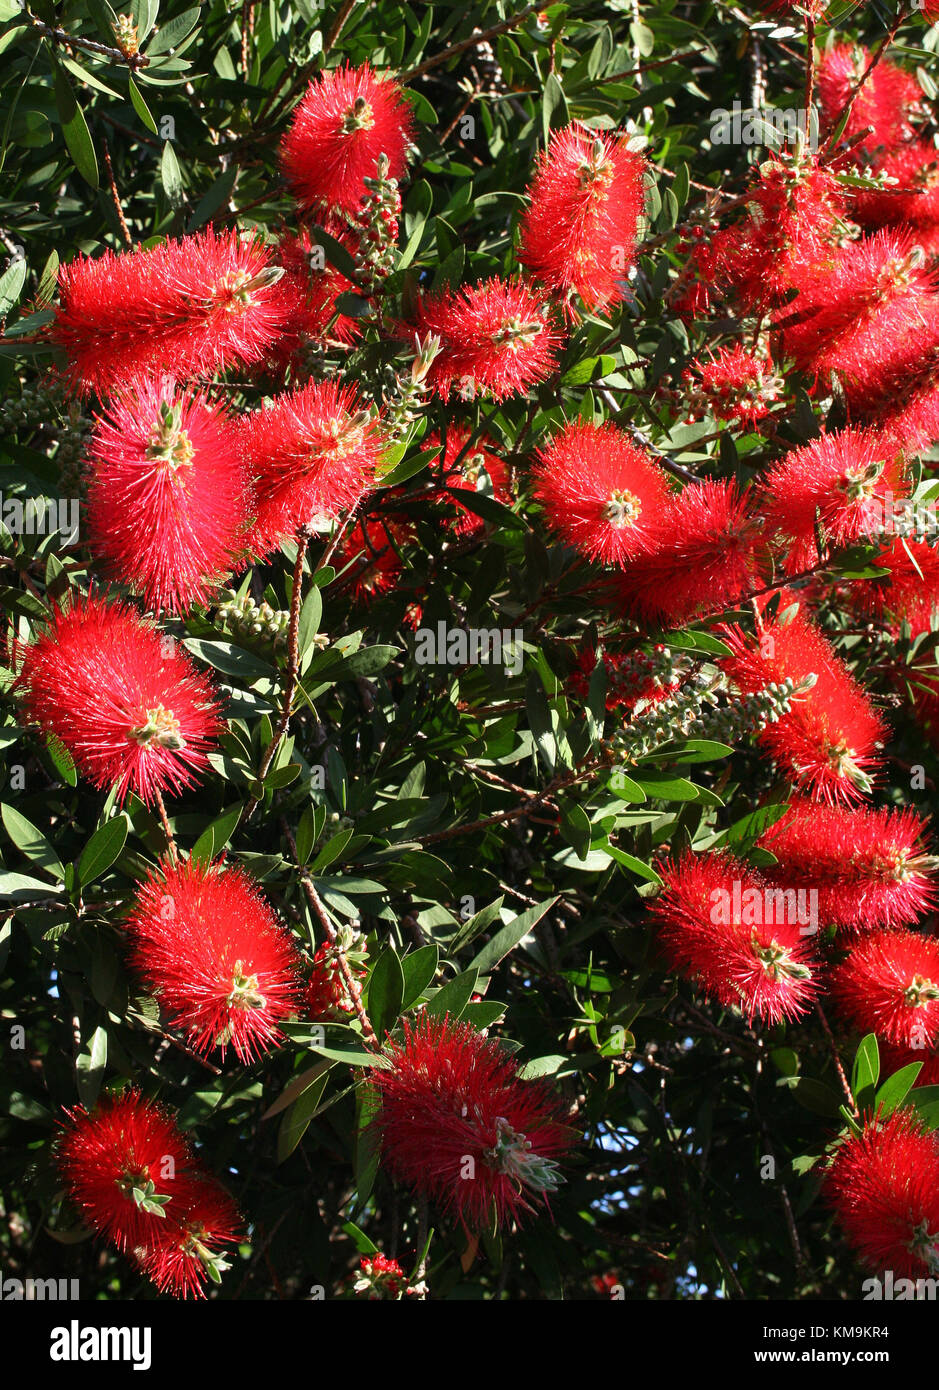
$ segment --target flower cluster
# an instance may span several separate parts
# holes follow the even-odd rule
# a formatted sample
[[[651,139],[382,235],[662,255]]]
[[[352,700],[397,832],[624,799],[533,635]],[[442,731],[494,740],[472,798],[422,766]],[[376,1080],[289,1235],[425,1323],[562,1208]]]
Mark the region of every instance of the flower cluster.
[[[133,1090],[104,1099],[92,1112],[80,1107],[68,1112],[56,1150],[58,1165],[71,1199],[94,1232],[125,1253],[159,1288],[178,1297],[203,1297],[205,1280],[218,1283],[228,1267],[224,1249],[238,1240],[241,1222],[232,1199],[196,1158],[169,1111]]]

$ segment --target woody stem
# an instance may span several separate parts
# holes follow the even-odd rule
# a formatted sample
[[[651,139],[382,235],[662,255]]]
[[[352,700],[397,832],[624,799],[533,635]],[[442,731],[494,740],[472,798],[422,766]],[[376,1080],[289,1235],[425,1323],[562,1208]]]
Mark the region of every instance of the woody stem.
[[[178,862],[178,856],[175,841],[161,793],[155,789],[154,795],[160,821],[167,843],[167,848],[171,861],[175,866]]]
[[[301,883],[308,899],[331,945],[335,948],[338,967],[347,991],[352,1002],[366,1042],[371,1047],[378,1048],[379,1042],[363,1004],[359,985],[347,962],[338,933],[330,918],[310,876],[306,869],[299,865],[299,858],[295,839],[286,819],[280,818],[280,824],[294,860],[298,864]]]

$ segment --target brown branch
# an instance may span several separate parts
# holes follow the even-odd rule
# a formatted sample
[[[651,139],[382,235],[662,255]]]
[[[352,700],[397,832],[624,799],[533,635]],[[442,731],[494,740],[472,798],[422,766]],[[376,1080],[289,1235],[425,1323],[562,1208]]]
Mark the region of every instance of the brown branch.
[[[73,35],[62,29],[48,26],[31,15],[29,17],[35,30],[52,41],[67,47],[78,48],[104,58],[113,63],[123,63],[134,71],[141,69],[149,65],[149,57],[141,53],[127,53],[122,49]]]
[[[806,123],[806,139],[811,135],[811,117],[814,94],[815,72],[815,57],[814,52],[816,21],[814,16],[808,10],[805,16],[807,49],[805,67],[805,86],[804,107]]]
[[[842,1087],[852,1114],[857,1118],[860,1113],[856,1101],[850,1087],[830,1026],[820,1003],[816,1003],[815,1009],[828,1040],[830,1049]]]
[[[253,36],[254,26],[254,0],[242,0],[241,23],[241,64],[243,76],[247,81],[249,74],[249,39]]]
[[[832,123],[832,129],[818,156],[818,162],[821,164],[830,151],[835,139],[835,133],[840,127],[845,128],[858,96],[894,39],[906,15],[904,6],[901,2],[896,19],[872,56],[863,74],[853,87],[845,104]]]
[[[280,825],[296,864],[305,893],[331,945],[335,948],[337,961],[346,988],[351,999],[366,1042],[371,1047],[378,1048],[379,1042],[361,999],[361,992],[358,981],[350,969],[336,929],[329,917],[309,873],[300,863],[295,839],[285,819],[281,816]]]
[[[516,15],[500,23],[449,46],[417,66],[399,75],[401,81],[409,81],[423,74],[460,53],[477,46],[493,37],[506,33],[522,24],[527,18],[543,9],[543,0],[537,0]]]
[[[122,208],[113,170],[107,138],[102,136],[103,155],[109,184],[114,205],[124,241],[127,248],[132,250],[133,242],[126,223]]]
[[[451,826],[446,829],[414,838],[422,845],[437,843],[523,817],[540,807],[548,807],[557,791],[572,785],[593,773],[606,763],[601,757],[579,768],[554,777],[545,789],[529,794],[515,807],[472,822]]]
[[[281,742],[288,729],[292,705],[298,683],[300,656],[298,650],[298,638],[300,611],[302,604],[302,578],[308,540],[312,532],[312,527],[308,525],[300,529],[297,540],[297,553],[293,573],[289,622],[288,628],[286,676],[280,714],[271,740],[263,756],[257,778],[260,787],[252,791],[239,819],[238,828],[249,819],[264,796],[264,783]]]
[[[178,863],[178,856],[175,841],[161,793],[155,788],[154,795],[161,824],[167,843],[167,850],[174,866]]]
[[[340,36],[347,20],[358,0],[344,0],[332,26],[324,41],[323,50],[324,55],[329,52]]]

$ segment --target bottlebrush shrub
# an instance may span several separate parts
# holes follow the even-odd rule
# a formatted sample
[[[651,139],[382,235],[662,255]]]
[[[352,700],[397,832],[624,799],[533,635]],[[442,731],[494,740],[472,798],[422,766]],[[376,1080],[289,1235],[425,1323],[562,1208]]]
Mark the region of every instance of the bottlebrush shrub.
[[[939,1062],[936,873],[939,366],[933,6],[892,19],[882,6],[593,4],[205,4],[160,0],[110,24],[108,6],[2,6],[0,348],[0,667],[0,1258],[5,1278],[78,1278],[82,1299],[475,1300],[584,1298],[857,1300],[870,1274],[934,1267]],[[781,113],[802,114],[808,88],[819,119],[759,145],[773,121],[733,117],[760,92]]]

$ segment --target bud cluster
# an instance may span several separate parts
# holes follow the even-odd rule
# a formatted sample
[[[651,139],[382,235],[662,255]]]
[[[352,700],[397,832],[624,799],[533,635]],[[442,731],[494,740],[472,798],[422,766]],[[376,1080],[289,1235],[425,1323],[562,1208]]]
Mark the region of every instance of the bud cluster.
[[[367,290],[371,290],[395,268],[398,231],[398,220],[401,210],[401,200],[397,179],[388,177],[390,165],[387,156],[381,155],[377,162],[377,172],[375,178],[365,177],[363,181],[369,192],[356,219],[360,229],[360,244],[355,256],[359,283]]]
[[[245,638],[272,642],[276,649],[286,645],[290,616],[288,610],[275,610],[264,600],[258,605],[248,593],[238,599],[231,590],[216,612],[216,624],[235,634]],[[319,645],[328,645],[328,638],[320,643],[321,633],[313,640]]]
[[[397,373],[390,363],[386,369],[386,384],[383,396],[383,403],[387,412],[385,431],[391,441],[402,438],[424,405],[428,390],[427,375],[441,349],[441,339],[429,332],[422,340],[419,335],[415,335],[415,355],[408,369]]]
[[[797,682],[788,677],[781,683],[772,682],[752,693],[731,698],[727,696],[723,675],[698,671],[687,677],[677,690],[658,702],[642,709],[637,705],[633,721],[613,735],[613,748],[634,762],[665,744],[681,738],[702,738],[728,743],[750,737],[789,713],[792,697],[805,693],[815,682],[814,675]]]

